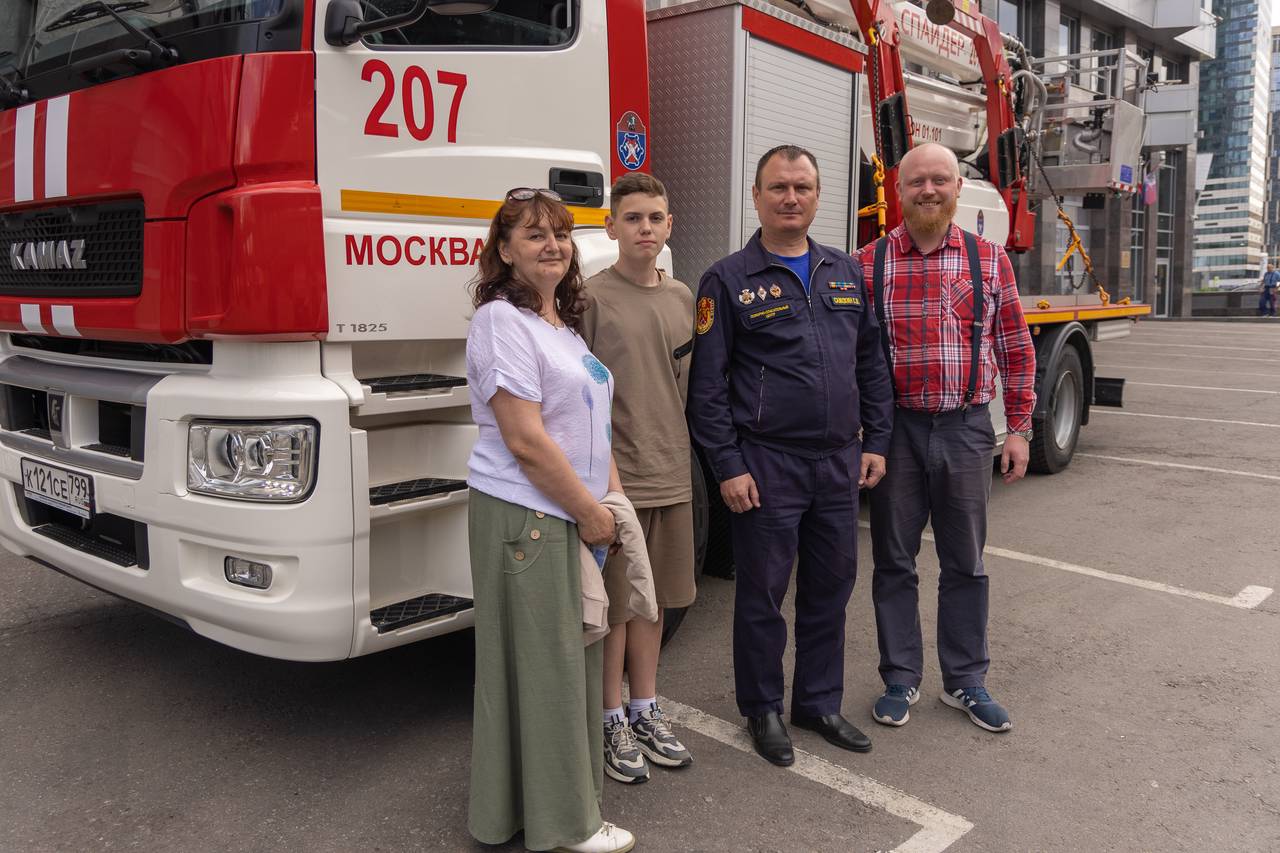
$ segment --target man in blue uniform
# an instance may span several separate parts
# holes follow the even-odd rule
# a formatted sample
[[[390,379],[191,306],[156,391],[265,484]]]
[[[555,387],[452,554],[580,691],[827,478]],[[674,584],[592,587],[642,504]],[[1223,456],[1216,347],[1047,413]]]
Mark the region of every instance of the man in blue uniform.
[[[760,158],[752,193],[761,227],[742,250],[717,262],[703,277],[698,290],[696,340],[689,382],[688,415],[693,440],[703,448],[731,514],[736,573],[733,646],[737,702],[759,754],[783,767],[794,761],[790,738],[781,718],[784,691],[782,658],[788,637],[781,607],[798,553],[791,725],[814,730],[837,747],[868,752],[871,742],[841,715],[845,609],[855,581],[858,488],[874,486],[883,475],[892,422],[892,389],[874,312],[869,310],[860,270],[847,253],[812,242],[807,233],[817,211],[820,190],[818,166],[812,154],[796,146],[779,146]]]

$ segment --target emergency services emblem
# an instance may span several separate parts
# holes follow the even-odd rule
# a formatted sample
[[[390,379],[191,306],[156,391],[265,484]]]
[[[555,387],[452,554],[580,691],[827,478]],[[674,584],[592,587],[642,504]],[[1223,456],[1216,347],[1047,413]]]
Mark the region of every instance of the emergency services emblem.
[[[640,169],[645,162],[647,154],[647,135],[645,126],[638,115],[633,111],[626,111],[616,125],[617,153],[620,161],[625,168],[632,171]]]
[[[755,293],[748,288],[741,291],[738,298],[741,304],[745,305],[749,305],[753,304],[756,298]]]
[[[768,292],[763,285],[758,287],[757,292],[758,297],[763,301],[768,297]]]
[[[776,283],[771,285],[769,289],[769,293],[772,297],[776,298],[780,298],[782,294],[782,290],[780,286]]]
[[[711,329],[714,322],[715,304],[714,300],[710,297],[704,297],[699,298],[697,305],[696,324],[696,330],[699,335],[705,334]]]

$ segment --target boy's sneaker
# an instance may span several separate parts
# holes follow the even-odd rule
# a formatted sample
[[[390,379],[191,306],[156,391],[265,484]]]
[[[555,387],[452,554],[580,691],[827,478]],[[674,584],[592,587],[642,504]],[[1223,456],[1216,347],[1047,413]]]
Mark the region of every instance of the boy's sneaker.
[[[606,821],[595,834],[582,842],[572,845],[561,846],[554,849],[553,853],[626,853],[635,847],[635,839],[631,833]]]
[[[960,688],[941,695],[940,699],[946,705],[964,711],[975,725],[992,732],[1001,732],[1011,730],[1011,722],[1005,709],[991,697],[984,687]]]
[[[875,721],[885,725],[894,726],[901,726],[907,723],[909,719],[909,707],[917,702],[919,698],[919,692],[917,688],[899,684],[890,684],[883,695],[878,699],[874,706],[872,715]]]
[[[633,784],[645,782],[649,777],[649,770],[644,753],[641,752],[631,728],[625,720],[618,721],[611,720],[604,722],[604,769],[607,775],[616,780],[625,784]]]
[[[688,750],[673,734],[661,711],[655,704],[651,704],[648,709],[643,709],[631,727],[639,748],[650,761],[666,767],[684,767],[692,764],[692,757]]]

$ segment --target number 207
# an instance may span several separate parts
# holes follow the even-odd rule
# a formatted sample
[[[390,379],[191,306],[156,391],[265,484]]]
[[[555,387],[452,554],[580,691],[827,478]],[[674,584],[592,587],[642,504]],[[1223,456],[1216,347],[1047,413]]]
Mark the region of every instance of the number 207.
[[[435,130],[435,106],[432,86],[428,72],[421,67],[410,65],[404,71],[400,83],[403,120],[408,133],[417,141],[427,141]],[[367,117],[364,128],[365,135],[391,137],[399,137],[399,126],[393,122],[383,121],[383,117],[394,98],[396,83],[394,72],[384,60],[370,59],[362,66],[361,79],[371,83],[376,75],[382,79],[382,91]],[[437,69],[436,78],[438,85],[454,87],[447,120],[447,141],[454,144],[457,140],[457,124],[462,97],[467,85],[467,75]]]

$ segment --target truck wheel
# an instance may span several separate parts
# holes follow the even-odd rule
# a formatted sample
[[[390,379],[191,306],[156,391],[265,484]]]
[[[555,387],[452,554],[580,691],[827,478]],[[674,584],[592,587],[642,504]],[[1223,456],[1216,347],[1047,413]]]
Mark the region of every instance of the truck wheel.
[[[700,472],[706,487],[707,509],[707,543],[704,564],[705,574],[715,577],[732,580],[734,576],[734,559],[730,523],[730,513],[723,501],[717,483],[708,466],[699,454]]]
[[[709,526],[709,507],[708,494],[699,459],[694,453],[692,472],[692,508],[694,535],[694,567],[695,585],[701,581],[707,553]],[[661,643],[664,647],[677,632],[689,608],[666,608],[664,612],[664,625]]]
[[[1080,356],[1075,347],[1068,345],[1063,348],[1056,363],[1045,375],[1040,393],[1049,395],[1044,419],[1036,422],[1034,435],[1030,448],[1030,469],[1039,473],[1053,474],[1065,469],[1070,462],[1075,451],[1082,419],[1084,402],[1084,376]]]

